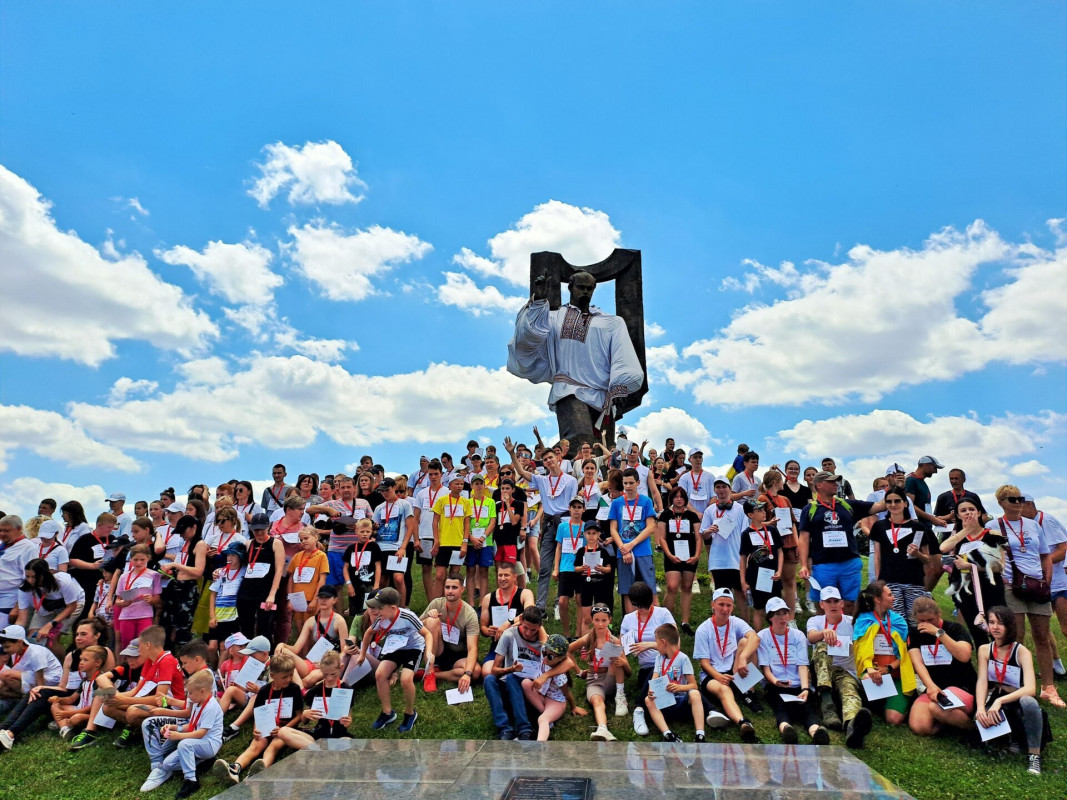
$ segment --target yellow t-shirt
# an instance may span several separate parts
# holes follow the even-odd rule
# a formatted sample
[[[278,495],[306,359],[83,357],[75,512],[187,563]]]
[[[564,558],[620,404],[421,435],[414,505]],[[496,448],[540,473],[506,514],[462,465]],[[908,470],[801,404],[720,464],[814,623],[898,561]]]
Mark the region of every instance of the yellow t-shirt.
[[[461,497],[453,499],[449,493],[438,498],[433,507],[433,512],[437,515],[440,535],[439,544],[443,547],[461,547],[463,543],[464,523],[464,518],[472,516],[472,511],[470,502],[467,498]]]

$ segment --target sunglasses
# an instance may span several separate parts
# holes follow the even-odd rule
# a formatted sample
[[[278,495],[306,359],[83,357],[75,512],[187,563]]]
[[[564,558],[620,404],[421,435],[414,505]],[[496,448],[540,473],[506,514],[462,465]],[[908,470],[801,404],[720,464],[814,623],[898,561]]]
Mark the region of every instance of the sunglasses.
[[[591,614],[602,613],[611,614],[611,610],[607,606],[603,605],[594,605],[591,610]]]
[[[898,498],[899,499],[889,499],[885,500],[886,505],[890,505],[903,504],[904,501]]]
[[[1004,498],[1004,501],[1010,503],[1023,503],[1025,500],[1025,498],[1020,496],[1010,496]]]

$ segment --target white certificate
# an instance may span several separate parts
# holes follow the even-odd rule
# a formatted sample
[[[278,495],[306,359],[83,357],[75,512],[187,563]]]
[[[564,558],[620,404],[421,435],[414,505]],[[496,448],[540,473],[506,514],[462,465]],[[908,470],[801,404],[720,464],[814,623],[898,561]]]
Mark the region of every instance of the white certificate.
[[[302,567],[294,571],[294,583],[301,584],[311,583],[316,573],[315,567]]]
[[[492,606],[489,610],[489,619],[494,628],[501,628],[511,621],[511,612],[515,610],[508,606]]]
[[[406,572],[409,558],[405,557],[402,558],[395,555],[391,555],[387,557],[386,564],[386,568],[388,571],[401,572]]]
[[[945,646],[927,645],[920,648],[924,665],[928,666],[949,665],[954,661],[952,655]]]
[[[462,566],[465,562],[465,558],[459,548],[456,548],[451,554],[449,562],[449,565],[456,566]]]
[[[801,513],[802,509],[798,508],[792,508],[792,514],[794,521],[799,523],[801,520]]]
[[[781,693],[779,696],[783,702],[794,703],[804,703],[803,699],[795,695],[788,693]]]
[[[761,672],[755,665],[749,664],[747,676],[743,677],[738,673],[734,673],[732,683],[743,695],[748,692],[762,680],[763,676]]]
[[[245,577],[254,579],[259,578],[263,578],[267,576],[269,570],[270,564],[263,562],[259,562],[249,565],[246,571]]]
[[[687,561],[691,556],[689,544],[687,540],[676,540],[673,545],[675,557],[681,561]]]
[[[356,664],[355,656],[353,656],[350,661],[342,678],[342,682],[352,686],[354,686],[367,675],[371,672],[373,665],[369,658],[364,659],[360,664]]]
[[[247,683],[258,681],[267,665],[250,656],[249,656],[242,666],[232,677],[232,683],[243,688]]]
[[[597,520],[607,520],[609,516],[610,506],[605,505],[598,507],[596,517]]]
[[[609,641],[608,640],[600,650],[601,657],[609,659],[624,655],[624,650],[621,644],[616,644]]]
[[[520,677],[525,678],[535,679],[541,675],[540,662],[530,659],[525,659],[520,657],[516,660],[521,666]]]
[[[687,533],[691,533],[691,527],[690,520],[686,519],[677,519],[667,522],[667,534]]]
[[[586,552],[583,557],[583,566],[593,568],[602,566],[602,560],[600,552]]]
[[[92,551],[94,561],[95,560],[101,560],[104,556],[104,546],[99,544],[93,546]]]
[[[259,733],[261,737],[267,737],[278,725],[275,706],[272,704],[254,707],[254,727]]]
[[[562,547],[561,552],[563,554],[572,555],[576,553],[578,547],[581,546],[581,539],[577,544],[567,535],[565,533],[561,543]]]
[[[446,690],[445,695],[448,705],[453,705],[473,702],[474,698],[472,688],[468,687],[467,692],[462,692],[457,688]]]
[[[442,619],[441,631],[443,640],[447,643],[458,645],[459,643],[461,628],[457,621],[450,626]]]
[[[768,593],[772,591],[774,570],[767,568],[759,567],[757,573],[756,590],[762,592]]]
[[[303,592],[294,592],[288,594],[289,604],[293,611],[298,612],[306,612],[308,608],[307,600]]]
[[[104,707],[101,707],[93,721],[96,726],[101,728],[112,729],[116,726],[116,720],[107,716],[104,711]]]
[[[351,708],[352,703],[353,689],[335,688],[331,690],[324,718],[330,720],[339,720],[348,714]],[[321,694],[316,700],[322,701]]]
[[[360,554],[357,562],[356,554],[354,551],[351,561],[351,567],[356,568],[369,567],[372,555],[369,551],[365,551]]]
[[[325,637],[320,637],[311,648],[305,657],[309,661],[316,664],[320,661],[323,655],[328,652],[335,649],[333,643]]]
[[[982,741],[986,741],[1006,735],[1010,733],[1011,729],[1006,717],[1002,714],[1002,718],[1000,722],[987,728],[982,726],[980,723],[976,723]]]
[[[846,532],[842,531],[823,531],[823,547],[827,548],[848,547]]]
[[[792,532],[793,515],[790,508],[780,508],[775,508],[775,515],[780,535],[787,535]]]
[[[656,707],[660,709],[667,708],[674,706],[676,701],[674,695],[668,691],[667,686],[670,681],[668,676],[660,676],[649,681],[649,692],[654,695],[654,700]]]
[[[143,697],[147,696],[155,691],[157,685],[156,682],[148,681],[136,692],[135,697]]]
[[[286,543],[291,544],[299,544],[299,536],[300,530],[299,531],[281,534],[280,538]]]
[[[842,657],[846,657],[850,656],[851,637],[843,635],[838,635],[838,644],[832,647],[827,645],[827,654],[831,656]]]
[[[236,595],[240,587],[240,582],[237,580],[224,580],[221,589],[220,596],[225,597],[231,597]]]
[[[884,675],[880,685],[876,685],[870,678],[863,678],[861,683],[869,700],[876,700],[896,696],[897,692],[894,682],[888,675]]]

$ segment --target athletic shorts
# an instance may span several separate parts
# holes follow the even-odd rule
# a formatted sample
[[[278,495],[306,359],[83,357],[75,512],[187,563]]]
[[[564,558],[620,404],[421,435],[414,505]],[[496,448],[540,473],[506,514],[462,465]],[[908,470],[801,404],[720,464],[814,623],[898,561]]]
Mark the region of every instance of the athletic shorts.
[[[862,571],[862,561],[859,557],[842,562],[832,562],[817,564],[813,564],[811,569],[812,577],[822,586],[833,586],[839,589],[843,602],[856,602],[861,589]],[[820,600],[819,591],[809,586],[809,599],[816,603]]]
[[[1029,614],[1037,616],[1052,616],[1052,605],[1050,602],[1042,603],[1037,603],[1021,599],[1015,595],[1010,584],[1006,583],[1005,588],[1005,603],[1011,610],[1015,614]]]
[[[423,565],[431,565],[434,563],[434,559],[430,554],[433,544],[433,540],[420,540],[422,550],[415,555],[416,563]]]
[[[731,588],[737,597],[741,590],[741,578],[739,569],[712,569],[710,572],[712,577],[714,589]]]
[[[327,556],[329,567],[329,572],[325,580],[326,585],[336,586],[340,586],[344,584],[343,572],[344,552],[327,552]]]
[[[402,551],[387,551],[383,550],[381,553],[381,569],[383,578],[387,575],[396,575],[394,574],[404,575],[407,570],[391,570],[386,568],[386,566],[390,557],[403,557]]]
[[[495,560],[498,562],[503,562],[516,563],[518,559],[518,550],[516,545],[497,545],[495,548]]]
[[[439,549],[434,561],[435,566],[440,567],[448,567],[452,558],[452,554],[461,550],[461,548],[457,546],[448,547],[442,546]]]
[[[465,659],[467,656],[466,648],[458,649],[446,643],[440,655],[435,658],[435,664],[443,671],[451,670],[459,660]]]
[[[558,596],[571,598],[579,592],[578,580],[579,576],[572,572],[560,572],[558,579]]]
[[[468,567],[490,567],[493,565],[495,552],[493,546],[487,545],[479,549],[469,545],[465,565]]]
[[[423,651],[416,649],[402,649],[385,654],[380,656],[379,661],[389,661],[394,663],[403,668],[414,670],[421,656]]]
[[[588,608],[598,604],[604,604],[610,608],[614,608],[614,586],[612,581],[604,580],[598,582],[586,581],[579,576],[579,590],[582,606]]]
[[[652,554],[644,556],[634,556],[633,564],[627,564],[620,558],[617,565],[619,595],[627,595],[633,583],[639,581],[645,582],[652,590],[653,594],[658,593],[655,578],[655,567]]]

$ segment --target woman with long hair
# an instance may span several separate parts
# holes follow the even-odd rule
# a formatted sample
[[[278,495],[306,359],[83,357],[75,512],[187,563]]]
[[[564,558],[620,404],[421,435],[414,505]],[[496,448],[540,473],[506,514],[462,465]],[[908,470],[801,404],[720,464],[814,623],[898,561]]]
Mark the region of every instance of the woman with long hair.
[[[28,562],[25,568],[25,581],[19,588],[16,607],[16,623],[28,631],[30,637],[47,646],[59,657],[64,653],[58,643],[60,636],[71,629],[85,605],[85,592],[81,585],[66,573],[52,573],[46,559],[36,558]]]
[[[911,516],[907,495],[902,488],[891,488],[885,491],[884,500],[888,509],[884,519],[877,520],[871,528],[870,539],[873,544],[877,578],[887,584],[895,597],[894,610],[906,619],[911,619],[911,606],[916,598],[931,596],[925,589],[925,565],[932,560],[940,561],[940,555],[936,548],[936,539],[928,524]]]
[[[956,506],[956,530],[940,546],[941,554],[954,557],[952,568],[961,575],[960,581],[954,581],[953,600],[977,647],[990,642],[986,627],[986,612],[993,607],[1005,605],[1005,590],[1003,573],[1006,556],[1007,539],[995,531],[984,527],[983,514],[972,500],[964,497]],[[968,560],[967,556],[974,551],[981,551],[981,560],[987,565],[976,568],[974,558]]]
[[[869,679],[878,687],[887,679],[894,684],[897,693],[872,705],[884,705],[884,719],[890,725],[902,725],[906,720],[910,697],[916,689],[915,675],[907,649],[908,625],[903,616],[893,610],[895,595],[884,580],[872,581],[860,594],[857,603],[857,613],[853,628],[853,647],[858,678]]]
[[[72,500],[63,504],[60,509],[65,528],[60,541],[69,552],[77,540],[82,536],[91,532],[93,528],[88,524],[84,508],[80,502]]]
[[[162,562],[159,569],[173,577],[161,590],[161,621],[174,652],[193,638],[193,623],[199,597],[200,582],[206,568],[208,547],[201,537],[201,527],[196,518],[186,515],[178,523],[175,530],[184,543],[174,559]]]

